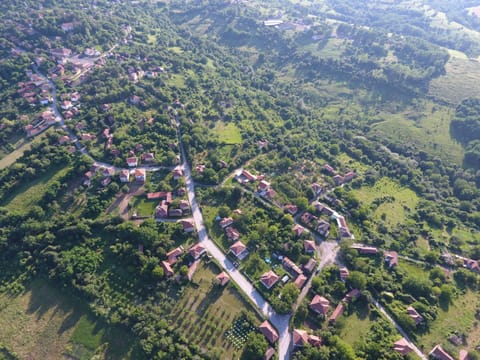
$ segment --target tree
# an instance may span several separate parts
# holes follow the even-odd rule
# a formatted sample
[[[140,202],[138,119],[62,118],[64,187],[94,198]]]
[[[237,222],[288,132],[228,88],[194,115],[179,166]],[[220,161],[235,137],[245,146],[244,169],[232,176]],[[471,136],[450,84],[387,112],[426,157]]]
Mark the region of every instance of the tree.
[[[367,278],[366,275],[360,272],[356,271],[352,271],[349,275],[347,279],[347,283],[351,288],[355,288],[360,290],[364,290],[366,287],[367,282]]]
[[[268,343],[264,336],[258,332],[252,331],[248,335],[244,351],[241,358],[244,360],[257,360],[263,358],[268,348]]]

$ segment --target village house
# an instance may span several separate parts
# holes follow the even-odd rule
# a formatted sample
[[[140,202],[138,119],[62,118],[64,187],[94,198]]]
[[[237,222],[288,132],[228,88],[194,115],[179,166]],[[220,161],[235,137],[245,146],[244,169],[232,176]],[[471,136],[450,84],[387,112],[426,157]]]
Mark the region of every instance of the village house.
[[[154,159],[154,153],[145,153],[141,155],[142,162],[150,162],[154,161],[155,157]]]
[[[305,240],[304,243],[304,248],[305,252],[310,253],[310,254],[315,252],[316,248],[315,242],[312,240]]]
[[[236,241],[239,239],[240,235],[240,234],[237,229],[233,228],[235,227],[229,226],[231,227],[227,227],[225,231],[226,231],[226,235],[229,240],[232,241]]]
[[[314,183],[311,185],[312,189],[316,195],[318,195],[322,192],[323,188],[320,184],[316,183]]]
[[[339,230],[339,233],[342,238],[353,238],[353,236],[350,231],[347,225],[345,218],[343,216],[339,216],[336,218]]]
[[[401,339],[395,342],[393,346],[394,351],[400,352],[399,353],[403,356],[405,356],[409,354],[413,349],[409,343],[405,338],[401,338]]]
[[[299,210],[297,206],[290,204],[284,206],[284,211],[285,211],[293,216],[294,215],[299,211],[297,210]]]
[[[343,313],[345,309],[345,307],[343,303],[339,303],[333,312],[329,319],[329,323],[332,324],[334,324]]]
[[[302,347],[308,344],[317,347],[321,346],[322,341],[320,340],[322,339],[317,336],[313,335],[309,335],[305,330],[298,329],[294,329],[292,333],[292,343],[294,348],[297,348]]]
[[[301,235],[305,230],[306,229],[302,226],[298,224],[295,224],[293,228],[293,231],[296,237],[302,236]]]
[[[230,246],[229,251],[231,253],[239,260],[243,260],[248,254],[248,252],[247,248],[241,241],[237,241],[237,242]]]
[[[294,275],[295,277],[300,275],[303,274],[303,271],[299,268],[297,264],[296,264],[291,260],[287,257],[284,257],[282,261],[282,264],[285,269],[286,270],[292,273],[293,277]]]
[[[279,277],[276,273],[271,270],[262,275],[260,279],[260,281],[266,289],[270,289],[278,282],[279,278]]]
[[[357,250],[359,254],[366,255],[375,255],[378,253],[378,249],[376,247],[368,246],[360,244],[352,244],[351,248]]]
[[[92,134],[86,133],[82,133],[81,135],[81,139],[84,141],[90,141],[96,139],[96,136]]]
[[[103,187],[108,186],[111,182],[112,181],[110,177],[106,177],[102,179],[101,182],[100,182]]]
[[[320,219],[317,227],[317,231],[321,236],[325,237],[325,238],[329,236],[330,224],[330,223],[322,219]]]
[[[129,170],[124,169],[120,171],[119,176],[120,182],[124,183],[128,183],[129,181],[130,174]]]
[[[224,229],[230,225],[233,224],[234,221],[233,218],[229,217],[225,217],[220,220],[219,225]]]
[[[336,173],[334,169],[327,163],[323,165],[322,169],[328,174],[333,176]]]
[[[315,267],[317,263],[315,259],[311,258],[307,261],[307,263],[303,265],[303,270],[307,273],[309,274],[313,272]]]
[[[272,188],[269,188],[269,189],[265,191],[264,196],[269,199],[271,200],[275,197],[276,193]]]
[[[352,171],[347,172],[344,176],[344,182],[348,182],[355,178],[356,177],[356,173]]]
[[[361,291],[357,289],[353,289],[347,293],[342,300],[343,302],[350,303],[351,301],[355,301],[361,294]]]
[[[269,343],[273,345],[278,339],[279,337],[278,333],[274,327],[272,326],[268,320],[265,320],[259,327],[259,331],[265,336]]]
[[[171,217],[179,217],[183,216],[183,213],[181,209],[177,208],[169,208],[168,211],[168,216]]]
[[[147,193],[146,195],[147,199],[152,200],[161,199],[165,200],[167,204],[170,204],[172,201],[172,196],[171,192],[167,192],[161,191],[162,192]]]
[[[333,178],[334,181],[337,186],[343,184],[345,180],[344,177],[338,174],[336,175],[334,175]]]
[[[294,284],[300,289],[301,289],[307,280],[307,277],[305,275],[301,274],[294,280]]]
[[[103,169],[102,175],[105,177],[110,177],[114,175],[115,173],[115,169],[112,167],[107,167]]]
[[[180,200],[179,205],[180,209],[185,213],[190,211],[190,206],[188,200]]]
[[[91,179],[93,178],[94,174],[92,171],[88,171],[84,174],[83,179],[83,185],[88,186],[92,185],[91,184]]]
[[[230,281],[230,279],[227,273],[223,271],[215,277],[216,281],[219,285],[223,287],[224,286]]]
[[[424,319],[423,318],[412,306],[408,306],[407,308],[407,312],[409,316],[413,319],[416,325],[417,325],[423,322]]]
[[[266,352],[264,356],[264,359],[262,360],[268,360],[272,359],[275,353],[275,349],[271,347],[269,347]]]
[[[394,267],[398,265],[398,253],[395,251],[387,251],[384,253],[384,257],[386,264],[387,262],[390,268]]]
[[[164,275],[167,277],[170,277],[174,275],[174,272],[170,265],[167,261],[163,261],[162,260],[161,265],[164,271]]]
[[[314,215],[308,212],[305,212],[301,217],[300,219],[303,223],[308,225],[310,222],[318,220],[318,218]]]
[[[136,167],[138,165],[138,161],[137,157],[128,157],[126,160],[128,168],[129,167]]]
[[[206,253],[206,249],[202,244],[198,243],[194,245],[189,249],[189,252],[188,252],[193,259],[196,260],[200,259],[201,256],[205,253]]]
[[[164,200],[162,200],[155,210],[155,217],[158,218],[164,218],[168,216],[168,206]]]
[[[349,272],[347,268],[345,267],[343,267],[339,269],[340,275],[340,279],[344,282],[345,282],[349,275]]]
[[[64,144],[70,142],[70,137],[66,135],[62,136],[58,139],[59,144]]]
[[[267,191],[270,187],[270,183],[264,180],[261,180],[259,183],[258,187],[258,191],[261,192]]]
[[[180,220],[181,223],[183,227],[183,229],[185,233],[189,233],[194,232],[195,228],[194,223],[192,219],[187,219],[189,220]]]
[[[77,92],[75,92],[70,95],[70,99],[72,102],[76,102],[80,101],[81,97],[81,95]]]
[[[178,261],[178,257],[182,255],[184,251],[184,250],[182,246],[180,246],[176,248],[167,253],[166,255],[168,259],[169,260],[167,260],[170,265],[173,265]]]
[[[197,165],[195,168],[197,174],[201,174],[205,171],[205,167],[206,168],[204,164],[199,164],[201,165]]]
[[[135,182],[136,181],[140,183],[145,183],[146,179],[146,170],[144,169],[135,169],[134,174],[135,178]]]
[[[329,300],[317,294],[313,298],[309,305],[309,308],[316,313],[325,316],[327,315],[330,307],[330,303]]]
[[[64,32],[68,32],[73,30],[75,28],[75,24],[72,22],[67,22],[62,24],[61,23],[61,28]]]
[[[456,360],[442,348],[440,344],[438,344],[430,351],[429,356],[435,359],[440,360]]]
[[[174,180],[178,180],[182,178],[183,176],[183,170],[180,168],[178,167],[174,169],[172,173],[173,174],[173,178]]]
[[[252,174],[247,170],[243,170],[241,174],[241,175],[245,180],[242,181],[245,182],[255,182],[257,180],[257,176],[256,176]]]
[[[72,102],[67,100],[64,100],[61,105],[61,108],[64,110],[68,110],[72,108],[73,106]]]

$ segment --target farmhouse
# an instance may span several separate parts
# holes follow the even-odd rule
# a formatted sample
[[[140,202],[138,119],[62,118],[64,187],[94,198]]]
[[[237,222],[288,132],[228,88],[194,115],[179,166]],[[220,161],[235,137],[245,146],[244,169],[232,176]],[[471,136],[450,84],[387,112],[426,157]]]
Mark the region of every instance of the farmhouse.
[[[242,260],[248,255],[248,251],[246,246],[240,241],[236,241],[233,245],[230,246],[229,250],[237,259]]]
[[[216,276],[216,280],[219,285],[221,286],[225,286],[230,280],[230,279],[227,273],[223,271],[224,272],[222,272]]]
[[[410,317],[414,320],[416,325],[420,324],[424,319],[423,318],[412,306],[408,306],[410,307],[407,307],[407,312]]]
[[[189,219],[187,220],[180,220],[181,225],[182,224],[184,232],[189,233],[194,231],[195,229],[194,225],[193,220]]]
[[[435,359],[440,360],[454,360],[454,358],[443,349],[440,344],[438,344],[430,351],[429,356]]]
[[[278,333],[274,327],[272,326],[268,320],[265,320],[259,327],[259,331],[264,335],[269,342],[270,344],[274,344],[278,339],[279,337]]]
[[[196,244],[190,248],[188,253],[192,256],[194,260],[198,260],[206,251],[205,247],[202,244],[198,243]]]
[[[269,289],[279,280],[279,276],[274,272],[271,270],[262,275],[260,279],[260,282],[268,289]]]
[[[309,306],[311,310],[321,315],[326,316],[329,310],[330,304],[329,300],[317,294],[314,297],[310,303]]]
[[[405,356],[413,350],[411,346],[408,341],[404,338],[401,338],[401,339],[395,342],[393,348],[394,350],[398,352],[402,355]]]

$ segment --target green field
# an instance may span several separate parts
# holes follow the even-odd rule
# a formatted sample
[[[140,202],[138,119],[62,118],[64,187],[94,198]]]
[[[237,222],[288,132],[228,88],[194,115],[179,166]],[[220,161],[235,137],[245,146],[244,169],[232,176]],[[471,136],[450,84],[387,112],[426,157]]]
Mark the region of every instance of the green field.
[[[2,201],[2,205],[11,210],[28,210],[30,206],[34,205],[40,200],[50,184],[64,176],[69,171],[69,167],[59,168],[52,169],[40,177],[15,189],[7,198]]]
[[[3,156],[0,160],[0,170],[5,168],[11,165],[24,154],[25,151],[30,150],[33,144],[38,142],[47,134],[49,130],[42,133],[36,137],[30,140],[24,139],[26,138],[21,138],[16,144],[12,144],[15,146],[15,150],[10,153]]]
[[[478,327],[478,322],[475,315],[479,305],[479,295],[469,290],[464,294],[459,295],[449,307],[447,311],[439,307],[437,319],[431,324],[429,332],[418,337],[418,343],[423,346],[427,352],[440,342],[444,348],[456,350],[452,354],[457,354],[460,349],[474,350],[480,341],[480,327]],[[467,344],[459,347],[455,347],[448,342],[447,338],[456,331],[467,335]]]
[[[26,288],[25,292],[17,296],[12,296],[5,293],[0,294],[0,343],[23,359],[30,358],[34,359],[57,360],[68,354],[70,359],[91,359],[94,354],[100,359],[142,359],[141,354],[134,352],[133,346],[134,340],[129,334],[121,330],[110,330],[88,316],[86,307],[76,299],[59,292],[55,287],[43,281],[36,281]]]
[[[364,337],[370,328],[372,321],[371,316],[369,313],[367,304],[363,304],[359,305],[355,305],[354,310],[351,314],[347,316],[343,316],[340,321],[342,325],[340,332],[340,337],[346,342],[355,347],[356,344],[361,343]]]
[[[134,198],[132,205],[132,211],[137,211],[137,216],[142,217],[146,217],[153,216],[155,212],[155,209],[159,202],[158,200],[150,200],[146,199],[144,195],[142,196],[138,196]]]
[[[462,55],[455,54],[451,56],[445,67],[446,74],[435,79],[430,83],[429,94],[439,99],[452,104],[457,104],[467,97],[476,97],[480,96],[480,62],[475,59],[469,59]]]
[[[414,211],[419,199],[415,192],[407,188],[402,186],[389,178],[383,177],[376,182],[374,186],[364,186],[358,190],[354,190],[354,193],[359,200],[366,205],[370,205],[377,199],[381,199],[388,196],[393,198],[392,202],[387,201],[380,204],[374,211],[375,218],[380,219],[384,213],[385,215],[385,223],[390,226],[394,226],[403,222],[409,214],[409,213]]]
[[[213,130],[214,134],[218,137],[219,141],[226,144],[240,144],[242,141],[242,137],[239,128],[235,124],[230,122],[226,124],[220,121],[216,123],[216,124]]]
[[[178,328],[185,337],[204,348],[212,351],[219,355],[221,359],[239,359],[242,349],[235,348],[234,344],[226,338],[225,333],[237,317],[241,315],[242,309],[250,309],[249,305],[240,296],[235,288],[231,285],[221,288],[213,284],[214,278],[219,271],[217,265],[201,262],[198,267],[193,279],[194,283],[198,284],[198,288],[194,286],[187,287],[182,297],[172,311],[169,320],[171,324]]]
[[[425,101],[425,102],[412,109],[396,113],[381,113],[372,120],[373,125],[371,126],[370,135],[383,138],[387,138],[396,143],[403,143],[412,145],[419,150],[423,150],[429,153],[433,156],[437,156],[460,165],[463,159],[463,149],[461,145],[455,141],[450,135],[450,124],[453,114],[452,110],[444,106]]]

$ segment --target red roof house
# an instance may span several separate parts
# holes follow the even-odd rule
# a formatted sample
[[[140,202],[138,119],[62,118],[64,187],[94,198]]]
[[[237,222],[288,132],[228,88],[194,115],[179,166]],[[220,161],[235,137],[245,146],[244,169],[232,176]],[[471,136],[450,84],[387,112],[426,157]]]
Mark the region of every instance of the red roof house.
[[[119,176],[121,182],[129,182],[130,173],[129,170],[128,170],[125,169],[120,171]]]
[[[270,344],[274,344],[278,339],[279,337],[278,333],[274,327],[272,326],[268,320],[265,320],[259,327],[259,331],[264,335],[269,342]]]
[[[430,351],[429,356],[434,358],[438,360],[455,360],[452,356],[447,353],[441,346],[442,345],[438,344]]]
[[[339,303],[333,312],[329,319],[330,324],[331,323],[335,323],[338,318],[338,317],[342,315],[345,309],[345,306],[341,303]]]
[[[195,259],[193,260],[198,260],[206,251],[205,247],[202,244],[198,243],[197,243],[189,249],[189,254]]]
[[[195,229],[193,220],[189,219],[187,220],[180,220],[181,223],[183,227],[184,232],[189,233],[189,232],[193,232]]]
[[[414,320],[416,325],[417,325],[423,321],[424,320],[422,316],[411,306],[410,306],[408,307],[407,308],[407,312],[410,317]]]
[[[227,238],[231,240],[232,241],[236,241],[239,239],[240,235],[240,233],[233,227],[231,226],[226,228],[226,234]]]
[[[219,224],[223,229],[227,227],[233,223],[234,222],[233,218],[229,217],[224,217],[226,218],[221,219],[219,223]]]
[[[398,352],[402,355],[405,356],[413,350],[411,346],[408,341],[404,338],[401,338],[401,339],[395,342],[393,348],[394,350]]]
[[[164,270],[164,274],[166,277],[170,277],[174,275],[174,273],[170,265],[167,261],[162,261],[161,263],[162,267]]]
[[[230,280],[230,278],[226,272],[222,272],[216,276],[216,279],[220,286],[225,286]]]
[[[260,279],[260,282],[268,289],[269,289],[279,280],[279,276],[274,272],[271,270],[262,275]]]
[[[292,334],[292,338],[293,346],[296,347],[302,347],[307,344],[308,344],[308,339],[309,337],[306,331],[304,330],[298,329],[294,329]]]
[[[389,267],[394,267],[398,265],[398,253],[394,251],[386,251],[384,255],[385,261],[386,262],[389,264]]]
[[[330,304],[329,300],[317,294],[314,297],[310,303],[309,306],[313,311],[321,315],[326,316],[329,310]]]
[[[138,161],[137,157],[130,157],[125,161],[127,161],[127,165],[130,167],[136,167],[138,165]]]
[[[183,247],[180,246],[176,248],[167,253],[166,255],[168,259],[168,263],[171,265],[175,264],[178,261],[178,257],[183,254]]]
[[[307,253],[311,253],[315,252],[316,248],[315,242],[312,240],[305,240],[304,243],[304,249]]]
[[[230,252],[233,254],[240,260],[244,259],[248,254],[248,252],[247,248],[241,241],[237,241],[237,242],[230,246],[229,251]]]

